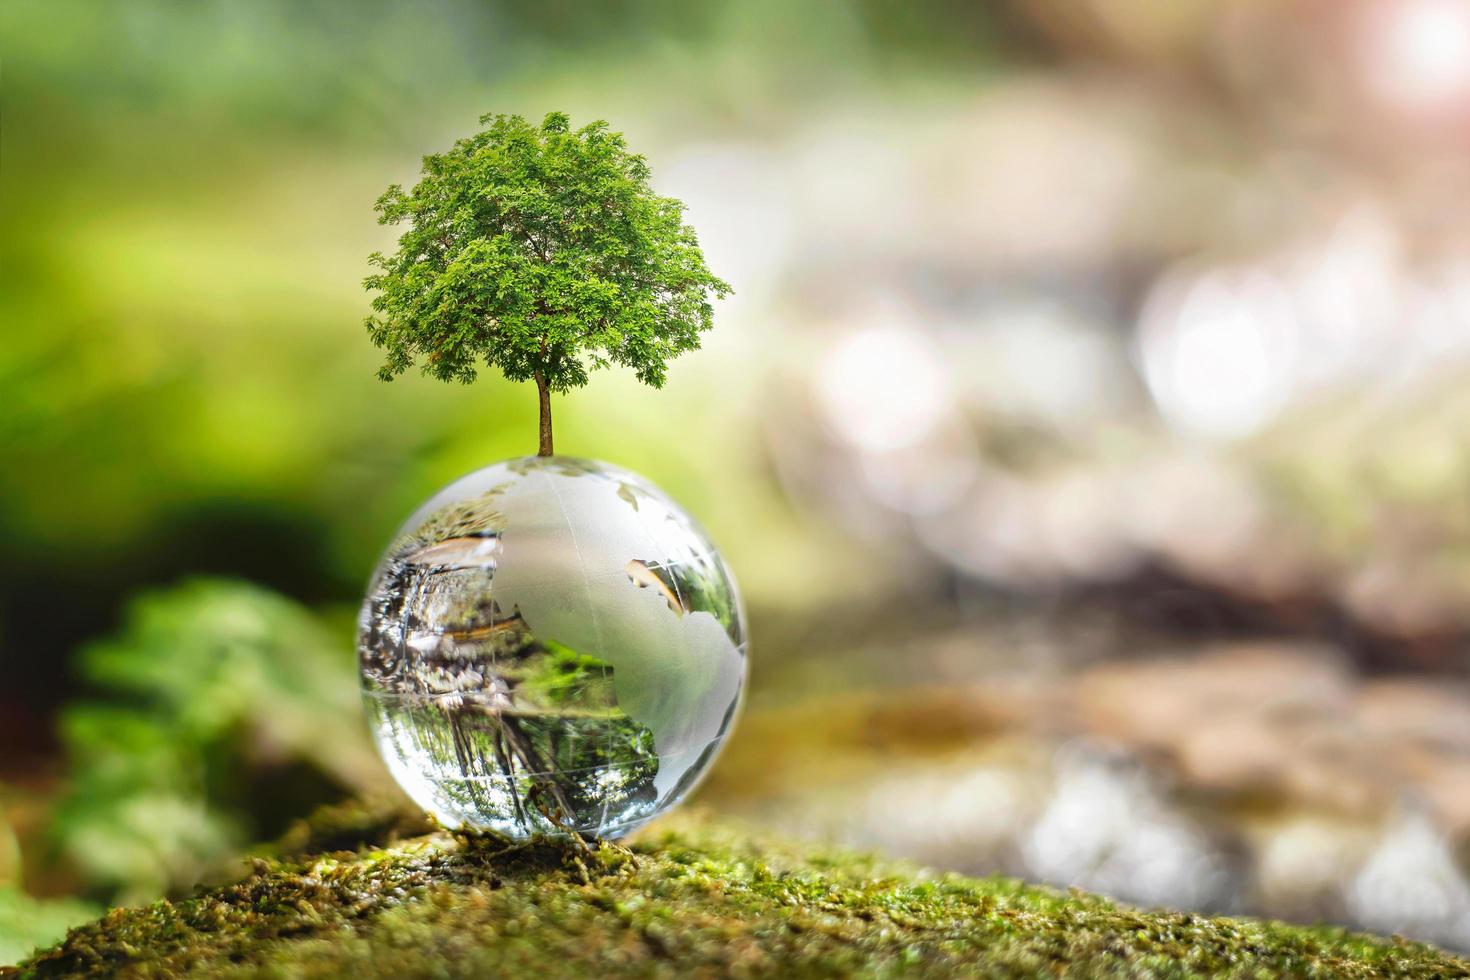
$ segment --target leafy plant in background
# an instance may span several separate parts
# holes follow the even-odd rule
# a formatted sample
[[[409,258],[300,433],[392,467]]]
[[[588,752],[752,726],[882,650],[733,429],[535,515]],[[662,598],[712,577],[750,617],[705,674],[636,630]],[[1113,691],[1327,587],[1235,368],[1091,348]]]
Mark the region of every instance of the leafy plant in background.
[[[61,938],[68,928],[95,917],[100,910],[90,903],[74,899],[39,899],[26,894],[22,887],[19,845],[9,825],[0,818],[0,965],[12,963],[26,956],[32,949],[49,944]]]
[[[70,763],[69,793],[59,804],[52,826],[62,853],[100,895],[125,903],[138,902],[194,882],[207,867],[272,829],[266,809],[273,795],[327,794],[374,788],[382,772],[365,734],[348,650],[311,612],[285,598],[247,583],[198,579],[133,601],[121,632],[82,651],[81,674],[103,697],[74,704],[63,713],[62,733]],[[289,819],[311,800],[281,800]]]
[[[36,948],[48,945],[62,938],[68,929],[94,918],[101,910],[91,903],[75,899],[37,899],[26,894],[18,886],[0,886],[0,965],[11,964],[24,958]]]
[[[567,115],[553,111],[537,128],[518,115],[486,115],[479,120],[489,128],[456,142],[450,152],[424,157],[421,181],[409,193],[391,185],[376,204],[381,224],[409,223],[392,257],[375,252],[369,260],[379,271],[364,281],[376,293],[367,324],[372,341],[388,352],[380,376],[388,381],[421,359],[424,372],[442,380],[474,381],[479,360],[499,369],[511,381],[536,381],[540,408],[540,456],[553,454],[550,394],[586,385],[589,370],[616,364],[633,368],[640,381],[658,388],[664,383],[667,359],[699,346],[699,333],[712,325],[711,296],[725,297],[731,287],[710,272],[680,202],[653,193],[645,158],[628,151],[623,137],[600,121],[572,131]]]

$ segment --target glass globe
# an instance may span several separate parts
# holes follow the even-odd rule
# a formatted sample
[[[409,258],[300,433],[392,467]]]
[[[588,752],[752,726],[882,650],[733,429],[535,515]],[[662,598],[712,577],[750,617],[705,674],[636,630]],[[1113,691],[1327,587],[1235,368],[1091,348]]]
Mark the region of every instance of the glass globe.
[[[433,496],[401,529],[373,575],[360,620],[359,661],[367,708],[379,749],[402,789],[446,826],[494,830],[515,837],[572,831],[609,838],[625,834],[681,800],[711,762],[730,728],[747,671],[743,612],[732,575],[703,530],[661,491],[633,473],[596,461],[556,456],[508,460],[467,475]]]

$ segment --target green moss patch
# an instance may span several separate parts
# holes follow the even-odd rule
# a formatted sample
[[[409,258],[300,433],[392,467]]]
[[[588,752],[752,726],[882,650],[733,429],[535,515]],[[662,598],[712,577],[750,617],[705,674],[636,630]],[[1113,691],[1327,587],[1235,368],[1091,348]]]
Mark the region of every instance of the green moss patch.
[[[607,844],[586,850],[548,839],[525,843],[423,830],[413,819],[343,809],[323,814],[291,835],[274,857],[256,859],[247,877],[183,900],[114,911],[71,932],[63,943],[3,975],[35,978],[95,974],[403,977],[426,976],[866,976],[911,975],[1216,977],[1221,976],[1470,977],[1470,965],[1428,946],[1320,928],[1127,908],[1093,896],[1026,886],[1013,881],[940,875],[848,853],[754,840],[725,827],[689,818],[645,835],[630,848]]]

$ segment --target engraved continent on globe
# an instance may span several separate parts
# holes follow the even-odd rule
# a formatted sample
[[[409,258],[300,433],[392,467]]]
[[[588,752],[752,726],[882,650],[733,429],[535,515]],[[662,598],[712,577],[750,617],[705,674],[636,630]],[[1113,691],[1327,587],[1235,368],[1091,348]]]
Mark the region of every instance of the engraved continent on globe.
[[[713,758],[732,723],[745,678],[747,648],[738,591],[724,562],[697,524],[657,488],[632,473],[596,461],[554,456],[509,460],[469,474],[438,493],[404,524],[373,576],[360,621],[359,660],[369,719],[390,772],[410,796],[447,826],[489,829],[517,837],[570,831],[604,837],[626,834],[684,797]]]

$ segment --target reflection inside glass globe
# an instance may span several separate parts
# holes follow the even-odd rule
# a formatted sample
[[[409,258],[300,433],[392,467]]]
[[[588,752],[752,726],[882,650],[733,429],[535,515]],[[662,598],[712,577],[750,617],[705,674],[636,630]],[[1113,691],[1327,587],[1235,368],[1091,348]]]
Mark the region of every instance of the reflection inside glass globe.
[[[518,837],[570,831],[609,838],[625,834],[682,799],[711,761],[731,725],[744,680],[747,650],[739,598],[731,574],[701,529],[657,488],[633,474],[599,462],[555,456],[509,460],[470,474],[441,491],[408,520],[374,573],[360,621],[359,659],[368,713],[381,752],[399,785],[446,826],[488,829]]]

